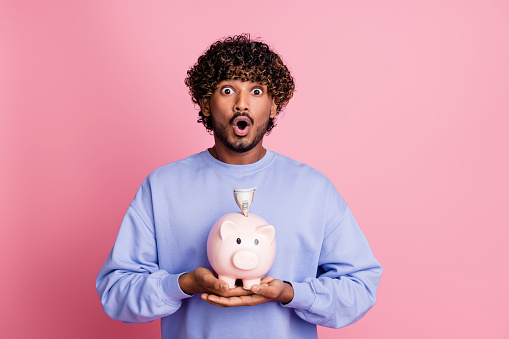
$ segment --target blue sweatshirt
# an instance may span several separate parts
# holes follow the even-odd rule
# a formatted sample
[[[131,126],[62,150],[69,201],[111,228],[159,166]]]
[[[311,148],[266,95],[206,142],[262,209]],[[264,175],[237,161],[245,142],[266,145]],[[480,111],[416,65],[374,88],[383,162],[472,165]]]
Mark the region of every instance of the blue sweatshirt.
[[[125,215],[113,248],[99,273],[96,285],[104,310],[110,317],[129,323],[147,322],[161,318],[162,338],[317,338],[316,325],[339,328],[359,320],[374,304],[382,268],[373,255],[368,243],[348,207],[331,182],[322,174],[311,167],[270,151],[258,162],[247,165],[233,165],[220,162],[205,151],[156,169],[143,182]],[[255,306],[223,308],[208,304],[197,295],[189,296],[181,290],[178,283],[179,276],[200,266],[210,268],[206,251],[207,236],[215,221],[225,214],[240,211],[233,197],[232,188],[257,188],[249,213],[258,214],[276,228],[276,259],[268,275],[292,283],[295,298],[286,305],[270,302]]]

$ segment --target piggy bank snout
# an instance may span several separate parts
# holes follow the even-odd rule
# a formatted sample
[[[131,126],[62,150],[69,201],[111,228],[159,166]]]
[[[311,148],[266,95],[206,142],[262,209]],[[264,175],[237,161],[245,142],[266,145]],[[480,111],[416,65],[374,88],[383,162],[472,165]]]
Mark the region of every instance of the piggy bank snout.
[[[247,250],[239,250],[234,254],[233,259],[233,263],[236,268],[243,270],[249,270],[253,269],[257,267],[260,261],[259,256],[255,253],[251,251]]]

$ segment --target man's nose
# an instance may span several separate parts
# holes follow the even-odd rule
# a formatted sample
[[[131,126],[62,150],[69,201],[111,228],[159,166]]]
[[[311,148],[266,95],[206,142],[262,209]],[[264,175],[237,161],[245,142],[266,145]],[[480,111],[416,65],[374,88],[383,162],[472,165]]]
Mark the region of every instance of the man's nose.
[[[237,95],[237,99],[235,103],[235,110],[243,111],[248,110],[249,106],[249,93],[247,93],[244,91],[239,91],[241,92]]]

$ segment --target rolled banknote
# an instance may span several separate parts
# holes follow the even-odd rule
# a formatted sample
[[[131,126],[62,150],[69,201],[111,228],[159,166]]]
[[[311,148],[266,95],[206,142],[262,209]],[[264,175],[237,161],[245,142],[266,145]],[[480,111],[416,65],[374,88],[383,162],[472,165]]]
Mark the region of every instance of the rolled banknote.
[[[245,189],[233,189],[233,192],[235,200],[237,204],[240,208],[242,212],[246,218],[248,216],[248,212],[253,200],[256,188],[255,186],[255,188]]]

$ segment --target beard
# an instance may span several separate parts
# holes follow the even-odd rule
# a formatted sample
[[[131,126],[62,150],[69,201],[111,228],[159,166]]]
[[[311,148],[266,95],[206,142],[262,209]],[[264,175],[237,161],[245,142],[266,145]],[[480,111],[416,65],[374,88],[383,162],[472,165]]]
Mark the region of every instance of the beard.
[[[232,127],[229,125],[222,125],[216,122],[211,114],[210,116],[214,135],[229,149],[235,152],[242,153],[249,151],[261,142],[264,136],[267,132],[269,120],[265,123],[257,127],[254,131],[254,136],[250,142],[247,138],[247,136],[241,137],[235,135],[229,140],[228,133],[228,129]],[[251,128],[255,128],[252,125]]]

